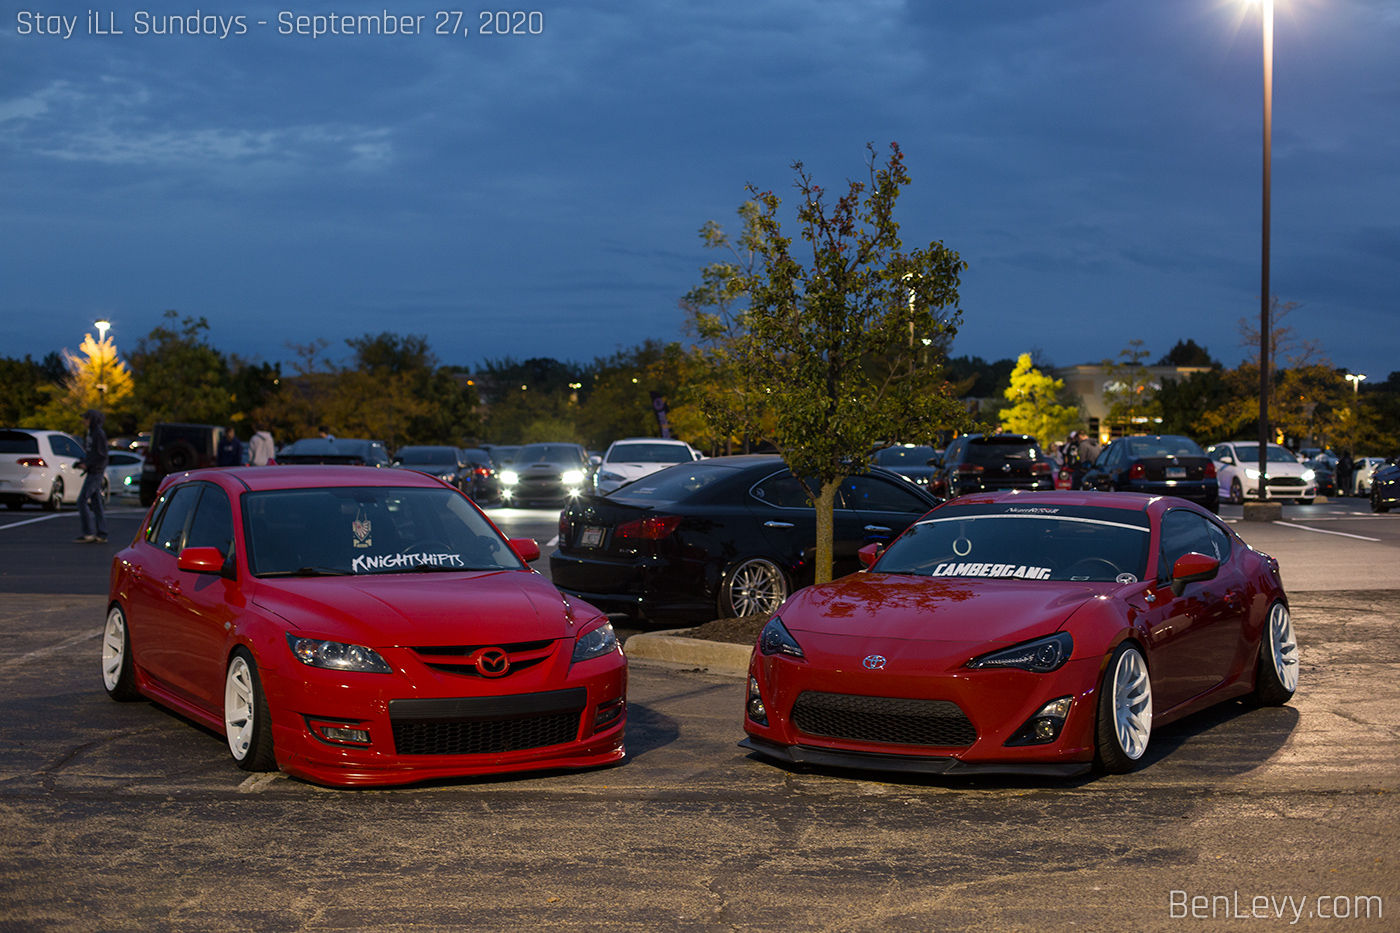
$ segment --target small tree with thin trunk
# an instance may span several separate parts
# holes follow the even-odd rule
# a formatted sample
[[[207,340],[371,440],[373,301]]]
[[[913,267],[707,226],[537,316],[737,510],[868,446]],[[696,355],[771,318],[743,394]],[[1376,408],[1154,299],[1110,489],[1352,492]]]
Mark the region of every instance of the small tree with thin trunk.
[[[848,181],[847,191],[832,204],[800,162],[795,163],[800,238],[812,251],[806,264],[793,255],[778,216],[781,201],[775,194],[748,188],[758,209],[752,216],[752,247],[760,262],[736,284],[750,303],[743,317],[746,333],[735,343],[735,358],[776,417],[766,428],[752,423],[747,429],[772,441],[815,504],[817,515],[815,578],[820,583],[832,578],[833,512],[837,491],[845,477],[866,471],[872,450],[895,439],[930,438],[941,429],[967,427],[970,420],[962,404],[950,394],[941,373],[942,350],[957,328],[959,275],[966,267],[957,254],[938,241],[906,253],[893,214],[901,188],[910,182],[900,149],[892,143],[882,166],[873,145],[868,145],[868,181]]]

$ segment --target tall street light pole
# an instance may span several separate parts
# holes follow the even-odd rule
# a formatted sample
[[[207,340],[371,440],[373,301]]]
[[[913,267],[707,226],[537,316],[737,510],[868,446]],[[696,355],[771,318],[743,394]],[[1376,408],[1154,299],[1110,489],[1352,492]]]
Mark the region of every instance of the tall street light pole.
[[[97,387],[105,404],[105,394],[107,390],[105,379],[105,350],[100,350],[104,355],[99,357],[98,383]],[[111,323],[104,318],[94,322],[94,326],[99,330],[99,343],[105,343],[107,330],[111,328]]]
[[[1263,166],[1260,358],[1260,382],[1258,448],[1259,496],[1261,500],[1267,499],[1267,446],[1270,439],[1268,402],[1270,379],[1270,246],[1272,68],[1273,48],[1273,0],[1262,0],[1263,27]]]

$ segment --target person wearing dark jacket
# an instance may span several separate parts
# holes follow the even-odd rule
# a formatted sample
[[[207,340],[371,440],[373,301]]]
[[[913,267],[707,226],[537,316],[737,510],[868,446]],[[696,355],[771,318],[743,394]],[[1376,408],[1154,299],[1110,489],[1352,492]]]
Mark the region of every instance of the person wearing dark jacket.
[[[234,428],[230,426],[225,429],[223,436],[218,445],[216,453],[216,465],[220,467],[242,465],[243,446],[235,434]]]
[[[82,416],[88,427],[86,438],[86,453],[82,465],[85,477],[77,503],[83,533],[75,541],[82,543],[105,543],[108,538],[104,498],[102,492],[103,481],[108,463],[108,443],[104,428],[105,416],[100,410],[90,409]]]

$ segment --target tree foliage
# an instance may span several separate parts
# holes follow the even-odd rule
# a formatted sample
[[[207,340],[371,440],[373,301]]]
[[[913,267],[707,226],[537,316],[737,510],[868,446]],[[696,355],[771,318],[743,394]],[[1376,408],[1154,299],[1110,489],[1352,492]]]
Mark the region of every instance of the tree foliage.
[[[1126,425],[1131,433],[1144,433],[1143,425],[1160,416],[1160,406],[1156,400],[1157,385],[1153,383],[1146,361],[1151,355],[1143,346],[1143,341],[1135,339],[1120,353],[1117,360],[1105,359],[1102,364],[1109,374],[1103,395],[1108,407],[1108,421],[1112,424]]]
[[[1063,381],[1043,373],[1033,366],[1031,353],[1020,354],[1004,396],[1011,406],[1000,411],[999,418],[1009,432],[1032,435],[1045,446],[1066,435],[1082,423],[1079,407],[1062,404],[1060,400],[1065,388]]]
[[[142,431],[157,422],[180,422],[228,425],[235,410],[227,358],[208,343],[209,324],[205,318],[179,315],[174,309],[164,312],[164,321],[139,341],[129,356],[133,385],[129,414]]]
[[[740,410],[727,412],[733,422],[752,434],[764,433],[802,483],[817,507],[816,580],[831,579],[834,495],[844,477],[865,470],[870,449],[893,440],[930,437],[939,430],[968,424],[965,410],[950,394],[940,372],[941,351],[957,328],[959,276],[966,264],[939,241],[905,252],[894,213],[901,188],[910,182],[899,147],[892,144],[882,165],[873,146],[868,146],[867,181],[851,181],[833,204],[800,162],[795,162],[798,235],[811,253],[806,263],[795,256],[778,216],[782,201],[776,194],[748,188],[758,208],[752,214],[753,271],[737,278],[734,289],[749,296],[742,336],[734,343],[734,359],[751,378],[753,391],[764,395],[776,417],[768,428]]]

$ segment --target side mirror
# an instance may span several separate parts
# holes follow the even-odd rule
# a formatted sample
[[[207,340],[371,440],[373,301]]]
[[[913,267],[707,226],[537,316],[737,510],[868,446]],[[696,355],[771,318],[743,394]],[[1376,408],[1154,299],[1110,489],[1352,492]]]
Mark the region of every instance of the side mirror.
[[[1220,457],[1220,462],[1229,465],[1234,465],[1235,462],[1234,457],[1228,454],[1225,454]]]
[[[1188,583],[1214,579],[1218,572],[1220,564],[1217,559],[1200,553],[1190,552],[1179,557],[1173,566],[1171,588],[1174,595],[1180,597]]]
[[[594,455],[589,457],[588,461],[590,466],[595,467],[601,464],[602,460],[600,456]]]
[[[541,555],[538,543],[532,538],[512,538],[508,542],[517,555],[523,560],[528,563],[538,560]]]
[[[858,551],[859,558],[863,566],[868,568],[876,562],[884,550],[884,544],[873,543],[861,547]]]
[[[227,560],[225,556],[217,547],[190,547],[182,549],[177,559],[177,568],[183,571],[198,573],[223,574]]]

